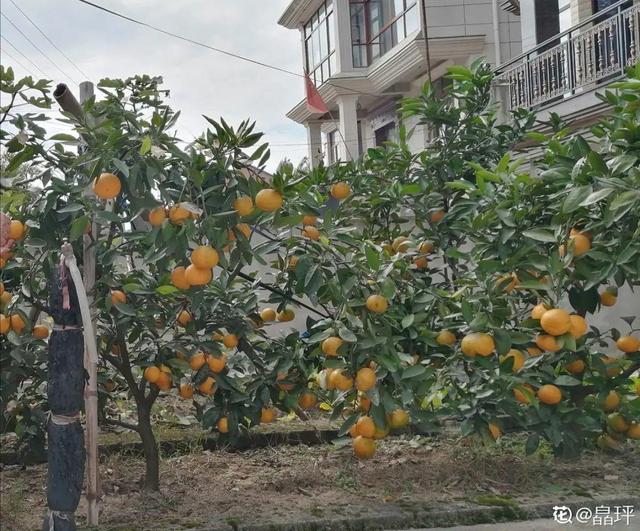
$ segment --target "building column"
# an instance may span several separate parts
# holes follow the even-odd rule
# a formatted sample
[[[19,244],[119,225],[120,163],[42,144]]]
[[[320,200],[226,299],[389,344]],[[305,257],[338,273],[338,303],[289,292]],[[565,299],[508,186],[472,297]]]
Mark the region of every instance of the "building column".
[[[323,150],[321,130],[321,123],[318,121],[310,121],[305,124],[307,132],[308,154],[311,168],[317,168],[323,160]]]
[[[350,2],[345,2],[339,1],[333,3],[334,8],[335,42],[336,64],[337,72],[348,72],[353,70],[353,63],[351,39],[351,25]],[[332,76],[336,73],[332,72]]]
[[[339,147],[339,156],[341,161],[355,160],[359,158],[358,134],[357,119],[357,109],[358,95],[348,94],[337,96],[337,100],[339,111],[339,127],[340,133],[337,139]]]

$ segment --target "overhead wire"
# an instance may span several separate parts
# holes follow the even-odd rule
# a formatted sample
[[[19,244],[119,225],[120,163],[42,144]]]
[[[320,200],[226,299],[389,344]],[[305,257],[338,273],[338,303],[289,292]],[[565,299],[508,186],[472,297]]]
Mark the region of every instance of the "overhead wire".
[[[35,78],[36,77],[31,70],[22,64],[19,60],[14,57],[5,49],[2,53],[7,55],[14,63],[18,65],[23,69],[30,75]]]
[[[46,73],[34,62],[27,56],[21,51],[10,41],[3,35],[0,35],[0,38],[5,41],[20,55],[26,60],[34,66],[36,70],[40,72],[44,77],[48,77]]]
[[[35,43],[4,13],[0,13],[0,15],[6,19],[30,44],[52,64],[58,71],[62,73],[64,77],[73,82],[74,84],[79,85],[77,81],[71,76],[67,73],[56,63],[39,47]]]
[[[105,7],[99,4],[86,0],[77,0],[80,2],[112,15],[163,34],[216,52],[236,59],[301,78],[305,79],[306,75],[239,54],[213,46],[201,42],[170,31],[140,20],[136,19],[124,14]],[[326,83],[354,94],[377,96],[377,95],[365,92],[355,90],[351,88],[338,85],[330,80]]]
[[[66,55],[64,51],[57,46],[49,37],[29,16],[23,9],[18,6],[14,0],[9,0],[22,15],[30,22],[49,43],[72,65],[87,81],[90,77],[71,59]]]

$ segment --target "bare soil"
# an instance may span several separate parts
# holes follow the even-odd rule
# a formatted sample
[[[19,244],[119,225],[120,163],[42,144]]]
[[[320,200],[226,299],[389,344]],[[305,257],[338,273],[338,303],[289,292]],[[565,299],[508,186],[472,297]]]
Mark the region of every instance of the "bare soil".
[[[488,446],[477,440],[446,437],[436,438],[404,435],[381,441],[374,459],[364,462],[355,461],[348,441],[309,447],[303,445],[274,447],[238,452],[196,450],[189,454],[163,458],[161,465],[161,492],[151,493],[140,490],[144,464],[140,458],[118,454],[105,457],[100,466],[103,494],[100,506],[100,530],[234,529],[239,526],[255,524],[278,524],[310,519],[366,516],[385,507],[409,510],[433,510],[493,505],[514,507],[531,502],[559,503],[566,499],[640,495],[640,447],[632,445],[616,455],[588,451],[579,461],[556,461],[544,447],[530,457],[523,456],[521,435],[504,436],[497,444]],[[46,464],[22,469],[17,466],[0,468],[0,529],[26,531],[39,529],[46,509]],[[84,524],[84,499],[77,512],[79,525]]]

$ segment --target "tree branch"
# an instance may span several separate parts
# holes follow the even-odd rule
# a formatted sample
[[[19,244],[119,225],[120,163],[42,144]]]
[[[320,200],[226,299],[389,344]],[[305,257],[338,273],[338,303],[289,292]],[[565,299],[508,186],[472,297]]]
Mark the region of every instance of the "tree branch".
[[[103,420],[105,424],[122,427],[139,433],[139,427],[138,425],[115,419],[104,417]]]

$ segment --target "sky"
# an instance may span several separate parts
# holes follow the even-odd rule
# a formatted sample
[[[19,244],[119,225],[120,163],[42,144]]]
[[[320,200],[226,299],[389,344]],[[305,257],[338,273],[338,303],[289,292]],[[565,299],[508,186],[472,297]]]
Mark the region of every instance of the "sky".
[[[105,77],[122,78],[137,74],[162,75],[165,88],[170,89],[170,104],[174,110],[182,111],[177,127],[181,139],[190,140],[206,128],[205,115],[216,119],[221,116],[232,126],[247,118],[257,121],[256,129],[265,133],[265,140],[272,144],[272,156],[267,169],[274,169],[283,157],[298,163],[307,153],[305,128],[289,119],[284,114],[304,97],[303,79],[238,60],[167,36],[108,14],[74,0],[13,0],[40,28],[94,83]],[[302,70],[300,33],[279,26],[276,21],[291,0],[91,0],[98,4],[131,17],[210,45],[297,72]],[[11,55],[38,77],[66,83],[78,93],[74,81],[83,81],[83,77],[38,31],[16,8],[10,0],[2,0],[1,11],[62,70],[64,74],[28,42],[4,17],[0,18],[0,33],[31,61],[30,63],[4,40],[0,41],[3,65],[12,65],[17,75],[30,74],[6,54]],[[42,75],[32,63],[38,66],[47,76]]]

